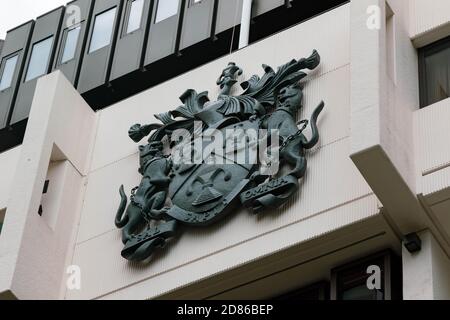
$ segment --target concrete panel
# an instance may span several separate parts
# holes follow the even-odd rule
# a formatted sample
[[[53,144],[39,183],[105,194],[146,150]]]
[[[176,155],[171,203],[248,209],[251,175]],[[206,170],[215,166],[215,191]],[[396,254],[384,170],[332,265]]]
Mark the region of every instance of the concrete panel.
[[[403,0],[379,1],[363,0],[359,1],[351,1],[351,79],[352,159],[386,209],[386,213],[401,232],[405,234],[432,225],[416,198],[418,170],[415,161],[413,127],[413,115],[419,105],[418,92],[417,53],[410,40],[404,17],[401,13],[397,14],[404,4]],[[371,5],[379,6],[381,22],[380,30],[368,28],[371,16],[367,9]]]
[[[28,127],[17,164],[21,169],[16,172],[11,190],[11,196],[7,206],[8,210],[0,243],[0,265],[2,265],[2,274],[0,278],[0,292],[12,292],[20,299],[60,299],[65,289],[65,270],[71,259],[76,236],[80,207],[84,190],[83,176],[88,165],[95,129],[96,118],[95,114],[60,72],[56,72],[39,80],[28,123]],[[38,211],[42,198],[42,192],[50,161],[60,161],[65,159],[64,182],[61,187],[63,191],[59,200],[58,213],[54,219],[54,231],[50,233],[49,220],[39,217]]]
[[[0,73],[3,74],[3,69],[7,59],[12,57],[18,55],[13,77],[12,78],[11,85],[0,92],[0,129],[4,128],[7,124],[9,114],[13,106],[17,93],[24,66],[24,62],[26,58],[29,43],[33,26],[35,25],[33,20],[8,32],[2,51],[0,63]]]
[[[67,4],[67,9],[65,14],[61,32],[58,41],[57,55],[53,65],[53,70],[60,70],[71,83],[76,87],[83,57],[84,47],[86,43],[87,33],[89,29],[90,17],[94,1],[92,0],[76,0]],[[75,43],[75,48],[73,52],[73,58],[69,58],[64,56],[67,40],[71,32],[77,32],[78,36]],[[79,10],[80,16],[76,15],[74,10]]]
[[[42,67],[43,75],[47,75],[52,69],[53,61],[57,45],[57,40],[59,36],[60,29],[65,8],[63,6],[52,11],[37,18],[30,43],[30,48],[25,62],[25,66],[11,120],[11,124],[13,124],[28,118],[38,78],[42,75],[35,77],[28,76],[28,72],[30,72],[30,62],[35,62],[38,64],[47,64]],[[48,52],[44,52],[49,55],[35,58],[40,60],[36,60],[32,61],[33,46],[47,39],[51,42]],[[47,61],[40,61],[43,59],[47,59]]]
[[[450,19],[450,2],[445,0],[436,0],[432,1],[422,0],[409,0],[410,16],[410,37],[417,40],[419,46],[423,46],[446,36],[450,35],[449,23]]]
[[[435,171],[424,176],[419,179],[421,183],[418,191],[419,193],[427,196],[432,194],[437,193],[446,189],[450,186],[450,167],[445,167],[445,168]],[[442,201],[441,197],[438,201]]]
[[[195,3],[194,0],[186,0],[181,37],[180,49],[184,49],[208,38],[211,36],[211,28],[213,20],[214,10],[214,4],[215,0],[205,0]]]
[[[69,161],[63,161],[61,169],[58,190],[50,190],[46,196],[48,201],[43,202],[44,210],[41,217],[34,212],[27,219],[23,243],[17,262],[13,281],[12,290],[20,299],[61,299],[66,285],[65,279],[67,264],[70,255],[72,242],[76,230],[72,227],[78,223],[77,209],[79,208],[82,191],[83,179]],[[59,179],[52,176],[54,182]],[[54,203],[53,207],[48,204]]]
[[[15,172],[16,172],[17,162],[20,156],[21,148],[20,146],[0,154],[0,175],[1,179],[0,188],[0,211],[6,208],[8,203],[12,186]]]
[[[115,42],[117,35],[121,14],[123,0],[97,0],[95,3],[86,46],[77,89],[80,93],[84,93],[95,88],[106,84],[109,77],[112,56],[114,52]],[[115,9],[113,20],[111,23],[112,24],[110,29],[107,27],[111,34],[111,38],[107,39],[106,45],[94,50],[95,46],[91,49],[96,20],[102,14]]]
[[[450,132],[448,129],[448,119],[450,119],[450,99],[446,99],[428,107],[415,112],[414,117],[415,125],[416,153],[421,174],[426,175],[438,170],[442,169],[450,165],[450,148],[448,148],[448,141],[450,141]]]
[[[437,221],[442,227],[446,235],[447,239],[450,239],[450,213],[449,215],[450,209],[450,199],[447,200],[436,204],[432,206],[432,210],[437,220]]]
[[[361,221],[378,213],[377,199],[370,196],[290,224],[285,224],[271,232],[265,232],[267,227],[284,214],[269,216],[257,220],[250,214],[243,212],[226,223],[209,230],[188,232],[168,250],[159,253],[150,265],[142,266],[129,264],[113,251],[121,251],[120,233],[116,231],[101,235],[93,241],[89,241],[78,245],[73,261],[86,271],[84,275],[87,285],[80,291],[68,292],[67,299],[105,298],[110,299],[144,299],[156,297],[197,281],[234,268],[254,260],[325,234],[340,228]],[[94,253],[98,256],[96,268],[92,267],[92,257]],[[129,285],[133,285],[132,290],[126,290]],[[252,233],[244,236],[245,230]],[[112,250],[104,250],[105,246]]]
[[[450,268],[450,261],[441,248],[429,230],[425,230],[419,234],[422,241],[422,250],[411,255],[406,249],[403,249],[403,298],[406,300],[446,300],[450,299],[450,277],[448,271]]]

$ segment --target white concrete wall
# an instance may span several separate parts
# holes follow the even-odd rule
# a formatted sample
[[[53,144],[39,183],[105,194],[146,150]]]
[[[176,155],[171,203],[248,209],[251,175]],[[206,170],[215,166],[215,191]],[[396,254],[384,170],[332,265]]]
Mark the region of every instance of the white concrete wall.
[[[448,36],[450,33],[450,2],[446,0],[410,0],[409,9],[410,7],[410,31],[411,37],[414,41],[417,47],[421,47],[439,39]]]
[[[450,148],[448,147],[450,139],[449,121],[450,117],[450,99],[446,99],[435,104],[422,109],[415,112],[415,124],[416,154],[421,176],[425,176],[436,171],[443,169],[450,166]]]
[[[59,71],[38,80],[36,91],[21,152],[16,162],[18,170],[14,176],[7,208],[6,218],[0,241],[0,296],[14,296],[20,299],[57,299],[63,297],[65,290],[65,275],[66,267],[72,258],[83,192],[84,180],[90,157],[95,128],[96,115]],[[47,194],[47,201],[43,202],[42,197],[44,183],[47,178],[52,179],[51,183],[57,183],[58,187]],[[51,161],[61,161],[61,167],[57,174],[48,171]],[[48,207],[44,207],[43,216],[38,215],[39,205],[51,203]]]
[[[178,77],[94,114],[72,87],[58,72],[40,80],[23,146],[0,155],[0,210],[8,208],[0,243],[0,295],[12,293],[20,298],[108,299],[153,298],[292,247],[378,215],[380,206],[397,235],[429,228],[429,232],[420,233],[425,246],[419,254],[403,253],[405,299],[450,298],[448,251],[450,247],[450,155],[448,151],[450,107],[447,99],[420,111],[418,101],[417,46],[444,32],[448,13],[437,6],[442,1],[406,0],[354,0],[348,4]],[[128,138],[127,131],[132,124],[154,122],[152,115],[174,109],[181,104],[178,98],[186,89],[209,90],[211,100],[220,93],[214,82],[229,61],[234,61],[246,71],[239,80],[246,80],[253,74],[262,74],[261,63],[276,67],[294,58],[307,56],[316,48],[322,56],[321,67],[309,75],[305,90],[305,108],[301,117],[308,117],[320,100],[325,100],[326,108],[320,119],[321,143],[309,155],[309,169],[301,190],[287,207],[259,218],[243,210],[211,229],[189,230],[157,255],[149,265],[133,265],[121,258],[121,235],[114,225],[114,218],[119,202],[118,188],[123,183],[128,191],[139,183],[137,146]],[[381,6],[383,18],[391,8],[395,16],[388,26],[383,23],[380,30],[367,30],[367,7],[374,4]],[[80,291],[66,291],[64,271],[70,263],[81,267],[82,287]],[[48,199],[42,197],[42,185],[49,178],[58,185],[57,190],[50,190]],[[40,204],[44,205],[44,217],[36,215]],[[422,194],[421,203],[417,199],[417,194]]]
[[[433,234],[438,242],[444,249],[447,255],[450,255],[450,219],[448,213],[450,209],[450,150],[448,142],[450,138],[449,122],[450,112],[450,99],[446,99],[414,112],[414,125],[415,155],[418,172],[416,193],[420,195],[420,200],[428,215],[434,224]],[[410,2],[411,36],[415,45],[420,47],[450,36],[450,1],[431,1],[415,0]]]
[[[417,193],[421,195],[422,204],[426,209],[430,217],[436,225],[443,238],[440,242],[446,249],[450,244],[450,201],[450,150],[448,142],[450,139],[449,120],[450,114],[450,99],[449,98],[415,112],[414,116],[415,130],[415,142],[416,156],[420,171],[418,179],[418,188]]]
[[[429,218],[433,222],[432,229],[419,233],[423,243],[422,252],[410,255],[405,249],[403,255],[404,273],[404,299],[450,299],[450,262],[449,258],[450,236],[450,221],[448,213],[450,209],[450,156],[448,142],[450,140],[448,120],[450,116],[449,107],[450,99],[446,99],[428,107],[415,111],[413,117],[414,145],[417,170],[417,186],[416,193],[420,194],[419,199]],[[410,35],[414,45],[419,48],[449,36],[450,32],[450,2],[443,0],[428,1],[424,0],[411,0],[409,4],[410,22]]]
[[[192,283],[350,224],[367,218],[378,213],[378,203],[372,192],[349,159],[350,149],[350,99],[349,5],[339,8],[244,49],[231,55],[213,62],[128,99],[100,112],[96,137],[73,263],[80,266],[83,272],[82,291],[68,291],[66,297],[70,299],[90,298],[151,298]],[[244,80],[255,74],[262,74],[261,63],[276,67],[296,58],[307,56],[316,48],[323,57],[320,69],[311,74],[305,88],[306,106],[302,116],[307,118],[322,98],[327,105],[319,124],[322,135],[320,146],[309,155],[309,171],[299,193],[288,207],[259,218],[243,210],[231,218],[208,230],[192,230],[185,233],[167,249],[157,254],[153,262],[146,266],[130,264],[120,257],[121,248],[120,231],[116,230],[113,221],[119,202],[118,188],[123,183],[128,191],[139,183],[137,146],[126,136],[131,124],[154,121],[152,115],[176,108],[180,103],[177,97],[190,87],[200,91],[209,90],[211,99],[215,99],[219,91],[215,84],[216,78],[229,61],[234,61],[246,71],[240,80]]]
[[[425,230],[419,234],[422,241],[422,250],[416,253],[411,254],[405,249],[403,249],[403,296],[405,300],[450,300],[450,261],[429,230]]]
[[[417,53],[411,42],[408,30],[408,2],[404,0],[353,0],[351,4],[351,103],[352,159],[380,200],[386,209],[386,215],[402,234],[423,229],[429,221],[416,199],[418,168],[415,162],[413,118],[414,113],[419,107],[417,60]],[[372,5],[379,9],[380,28],[369,28],[367,23],[377,11],[367,12]],[[386,18],[390,10],[394,17],[388,25]]]
[[[389,0],[387,2],[393,12],[394,26],[394,34],[385,33],[384,44],[381,48],[382,52],[382,60],[380,64],[382,71],[381,83],[386,91],[382,92],[384,99],[381,105],[382,110],[381,117],[381,142],[388,155],[412,191],[416,190],[417,167],[415,162],[414,151],[413,118],[414,111],[419,110],[418,76],[417,67],[418,63],[417,52],[410,40],[407,27],[408,15],[408,0]],[[393,47],[389,47],[388,42],[393,42]],[[388,63],[389,59],[393,59],[392,63]]]
[[[20,156],[21,147],[19,146],[15,148],[0,154],[0,210],[6,209],[12,187],[13,180],[17,165],[17,162]]]

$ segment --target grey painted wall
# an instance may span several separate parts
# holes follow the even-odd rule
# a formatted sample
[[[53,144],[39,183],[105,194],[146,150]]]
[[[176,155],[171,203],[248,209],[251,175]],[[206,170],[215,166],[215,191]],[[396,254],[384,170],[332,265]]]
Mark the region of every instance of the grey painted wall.
[[[219,0],[217,17],[216,30],[216,35],[236,25],[240,24],[242,13],[242,0]]]
[[[97,0],[95,3],[89,34],[84,54],[84,59],[80,74],[80,79],[78,85],[78,90],[80,93],[84,93],[107,83],[108,78],[108,74],[110,70],[110,64],[114,50],[115,41],[118,30],[118,25],[120,21],[120,17],[121,13],[123,0]],[[90,48],[93,37],[92,37],[97,17],[101,14],[113,9],[115,8],[115,16],[114,18],[112,32],[109,44],[97,50],[90,52]]]
[[[82,62],[82,55],[84,51],[84,47],[89,28],[90,19],[89,18],[92,12],[94,1],[92,0],[77,0],[68,4],[60,34],[58,41],[57,54],[53,64],[53,70],[61,70],[68,80],[76,87]],[[63,57],[67,39],[69,33],[79,29],[78,37],[74,54],[74,58],[67,61],[63,61]],[[75,20],[70,5],[78,6],[80,9],[80,18]]]
[[[27,76],[33,51],[33,46],[47,39],[51,39],[51,46],[47,56],[48,58],[45,68],[44,74],[48,74],[52,70],[53,60],[57,45],[61,23],[65,8],[63,6],[52,11],[37,18],[30,43],[30,50],[28,50],[24,71],[22,75],[18,93],[11,120],[11,124],[14,124],[27,118],[30,110],[38,77],[27,80]],[[39,57],[40,60],[43,57]]]
[[[192,0],[186,0],[181,39],[180,49],[184,49],[210,37],[211,35],[211,28],[213,21],[214,8],[215,0],[206,0],[196,3]]]
[[[154,0],[150,27],[144,62],[145,66],[170,55],[175,52],[177,39],[178,27],[180,19],[182,5],[183,1],[180,0],[179,6],[177,14],[170,17],[162,21],[156,22],[156,17],[158,6],[157,1]]]
[[[34,24],[33,20],[12,30],[8,31],[6,39],[2,49],[1,60],[1,68],[4,68],[4,66],[6,59],[17,53],[18,57],[13,76],[11,86],[1,91],[0,92],[0,129],[3,129],[7,124],[9,113],[14,103],[22,73],[24,62],[26,56],[31,32]]]
[[[153,5],[153,0],[145,0],[143,4],[140,20],[139,28],[132,31],[129,28],[130,23],[129,18],[133,0],[126,0],[123,4],[119,32],[113,58],[110,81],[114,80],[131,72],[138,70],[141,66],[141,61],[144,54],[144,47],[147,34],[149,21],[151,16],[151,12]]]

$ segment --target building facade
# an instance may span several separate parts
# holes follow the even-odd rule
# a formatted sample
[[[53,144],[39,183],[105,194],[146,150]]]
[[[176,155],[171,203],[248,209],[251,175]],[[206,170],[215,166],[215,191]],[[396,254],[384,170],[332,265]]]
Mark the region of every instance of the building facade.
[[[162,4],[157,1],[88,1],[78,0],[9,31],[1,50],[0,89],[0,183],[0,298],[31,299],[357,299],[450,299],[450,153],[448,59],[450,44],[450,7],[447,0],[374,0],[324,1],[321,6],[303,1],[253,0],[249,44],[239,49],[238,38],[244,29],[244,1],[172,1]],[[140,182],[138,147],[126,135],[132,124],[155,121],[154,116],[175,109],[181,104],[179,98],[188,88],[207,92],[213,102],[222,91],[215,81],[229,62],[234,62],[245,71],[237,78],[240,83],[263,73],[262,64],[278,67],[292,60],[308,57],[315,48],[321,55],[321,65],[307,75],[301,119],[307,118],[322,99],[326,105],[319,121],[321,136],[319,144],[307,153],[309,167],[296,195],[283,207],[255,216],[243,208],[212,227],[189,229],[145,263],[132,263],[121,257],[121,233],[113,223],[120,202],[119,187],[130,190]],[[232,94],[243,93],[236,85]]]

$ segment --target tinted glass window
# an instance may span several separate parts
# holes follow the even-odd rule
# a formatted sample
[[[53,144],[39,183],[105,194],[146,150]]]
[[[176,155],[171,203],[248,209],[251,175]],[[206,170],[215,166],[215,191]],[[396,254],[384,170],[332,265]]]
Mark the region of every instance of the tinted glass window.
[[[430,47],[423,53],[421,63],[422,67],[421,86],[421,93],[422,107],[430,105],[450,97],[450,41],[447,43],[443,43],[434,47]]]
[[[15,56],[10,57],[5,60],[3,69],[0,80],[0,91],[8,88],[11,86],[18,59],[18,55],[13,55]]]
[[[5,210],[0,210],[0,234],[2,229],[4,222],[5,214]]]
[[[130,33],[140,28],[143,14],[144,4],[144,0],[135,0],[131,2],[131,7],[130,7],[128,23],[127,28],[127,33]]]
[[[90,53],[105,47],[109,45],[111,42],[113,31],[114,24],[116,13],[116,8],[113,8],[96,16],[90,45],[89,52]]]
[[[383,292],[379,290],[370,290],[368,289],[366,283],[349,288],[345,290],[341,293],[341,299],[344,300],[383,300]]]
[[[34,79],[47,73],[53,41],[53,36],[32,45],[33,46],[31,56],[28,67],[27,71],[26,80],[27,81]]]
[[[179,4],[179,0],[159,0],[157,10],[156,19],[155,23],[157,23],[168,18],[177,14],[178,12]]]
[[[348,266],[344,266],[338,271],[334,271],[336,282],[335,281],[336,296],[337,300],[385,300],[385,295],[384,278],[386,271],[384,257],[380,257],[358,263],[353,263]],[[378,266],[380,273],[378,274],[380,287],[379,289],[370,288],[368,285],[368,280],[371,275],[372,274],[367,271],[370,266]]]
[[[71,60],[75,58],[76,51],[80,32],[81,30],[81,26],[78,26],[67,31],[67,35],[66,33],[64,48],[61,60],[61,64]]]

